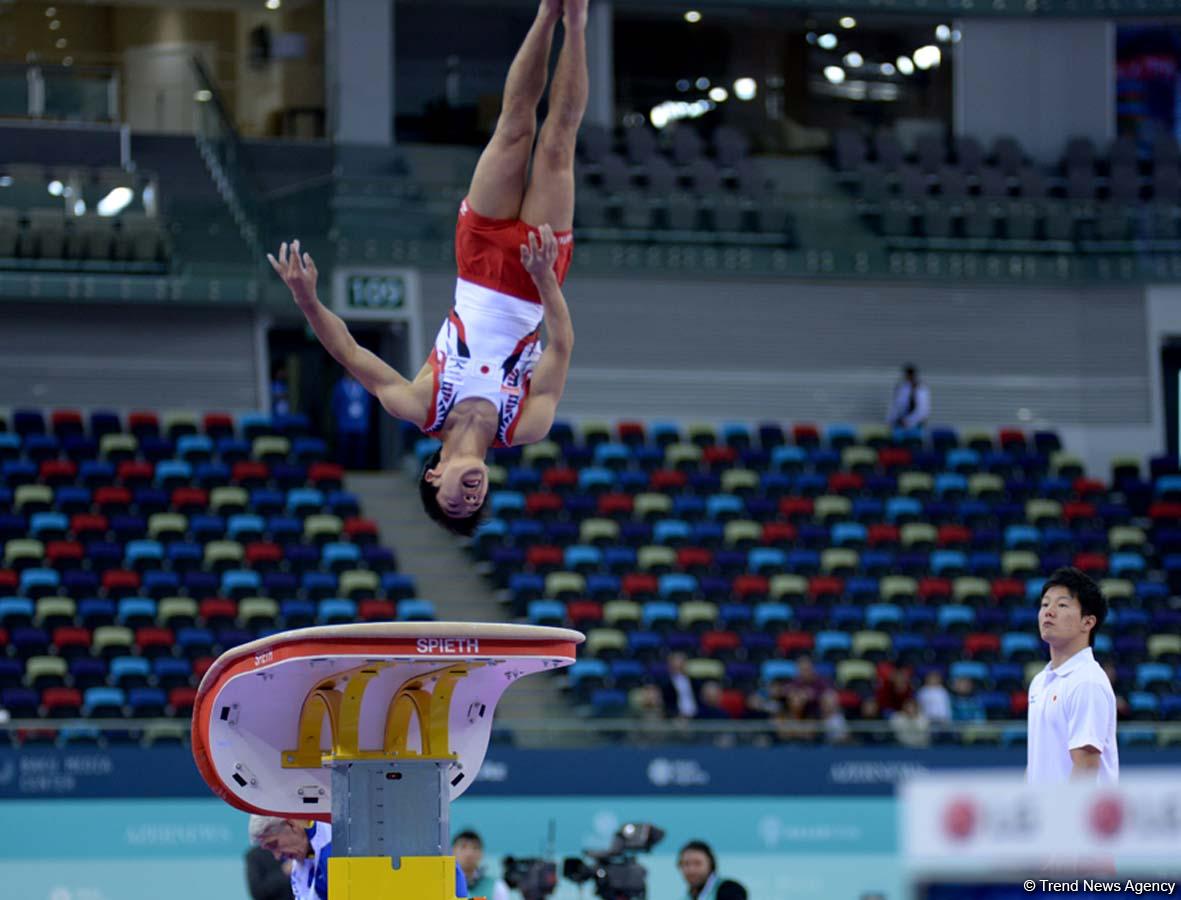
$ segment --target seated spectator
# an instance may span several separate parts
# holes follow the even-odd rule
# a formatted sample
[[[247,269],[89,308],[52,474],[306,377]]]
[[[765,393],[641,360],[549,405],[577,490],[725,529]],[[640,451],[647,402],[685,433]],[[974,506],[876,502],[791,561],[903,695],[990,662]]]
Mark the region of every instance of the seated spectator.
[[[1130,704],[1122,689],[1117,669],[1114,663],[1109,660],[1103,663],[1104,670],[1108,677],[1116,697],[1117,719],[1125,719],[1129,716],[1131,711]]]
[[[696,718],[706,720],[725,720],[731,718],[722,705],[722,699],[723,691],[721,685],[715,681],[708,681],[703,684],[701,689]]]
[[[668,675],[662,687],[662,691],[667,715],[671,718],[690,719],[697,717],[698,707],[698,700],[696,688],[685,672],[686,656],[682,653],[672,653],[667,658]]]
[[[667,730],[663,725],[666,719],[664,700],[659,687],[654,684],[646,684],[632,691],[630,697],[632,708],[636,715],[637,721],[633,735],[638,742],[649,743],[659,743],[668,740]]]
[[[975,688],[971,679],[960,677],[953,682],[951,687],[952,695],[952,719],[956,722],[977,722],[986,720],[986,714],[982,704],[975,694]]]
[[[820,707],[824,731],[824,737],[827,743],[834,744],[846,744],[851,742],[851,736],[849,727],[839,701],[839,696],[836,691],[831,690],[824,693],[821,698]]]
[[[797,677],[789,683],[786,693],[789,707],[800,706],[798,718],[819,719],[821,696],[831,688],[828,682],[817,673],[812,660],[804,655],[797,661]]]
[[[920,711],[916,700],[912,698],[905,701],[901,709],[890,718],[890,725],[899,744],[907,747],[916,748],[927,747],[930,743],[930,724],[926,717]]]
[[[951,721],[952,713],[951,696],[943,682],[943,677],[941,672],[937,670],[932,670],[925,676],[924,685],[917,693],[917,699],[922,712],[933,725],[945,724]]]
[[[881,711],[875,698],[867,697],[862,702],[859,714],[859,721],[867,723],[872,727],[861,735],[864,743],[874,745],[889,743],[889,736],[887,732],[874,726],[878,725],[881,719]]]
[[[875,697],[882,714],[888,718],[901,709],[904,703],[914,697],[914,692],[909,668],[897,667],[890,672],[888,676],[881,679]]]
[[[930,415],[931,407],[930,391],[927,385],[919,380],[917,368],[912,364],[907,364],[903,370],[903,377],[895,387],[888,416],[888,422],[892,427],[910,429],[924,427]]]

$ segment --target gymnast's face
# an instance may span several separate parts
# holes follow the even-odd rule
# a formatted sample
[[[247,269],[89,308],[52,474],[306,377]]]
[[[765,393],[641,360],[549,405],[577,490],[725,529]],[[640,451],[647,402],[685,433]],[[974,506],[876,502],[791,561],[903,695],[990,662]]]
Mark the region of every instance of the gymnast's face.
[[[482,457],[458,455],[445,460],[440,460],[439,464],[425,473],[426,480],[438,489],[437,501],[445,514],[452,518],[465,518],[474,514],[484,503],[488,489],[487,467]]]
[[[289,820],[285,820],[283,824],[266,834],[258,844],[264,849],[272,853],[277,862],[282,862],[289,860],[300,860],[306,857],[309,849],[309,842],[305,830]]]

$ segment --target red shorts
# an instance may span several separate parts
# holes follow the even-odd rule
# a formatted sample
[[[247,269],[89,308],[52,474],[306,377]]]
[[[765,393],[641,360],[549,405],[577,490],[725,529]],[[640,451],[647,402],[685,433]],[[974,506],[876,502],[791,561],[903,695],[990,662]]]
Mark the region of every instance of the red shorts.
[[[455,242],[458,274],[461,279],[519,299],[541,302],[534,281],[521,263],[520,248],[527,243],[529,232],[537,233],[538,229],[519,220],[490,218],[477,213],[465,199],[461,205],[457,222]],[[572,231],[555,232],[559,247],[555,270],[559,284],[563,283],[571,263],[574,242]]]

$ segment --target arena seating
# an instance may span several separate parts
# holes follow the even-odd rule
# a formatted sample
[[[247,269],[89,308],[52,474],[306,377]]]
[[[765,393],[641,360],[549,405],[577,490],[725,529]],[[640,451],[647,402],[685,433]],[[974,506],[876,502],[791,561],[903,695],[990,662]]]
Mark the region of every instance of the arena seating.
[[[1181,483],[1175,462],[1155,459],[1145,474],[1137,460],[1117,460],[1110,483],[1090,478],[1053,432],[893,433],[882,427],[701,425],[622,422],[555,425],[549,442],[495,452],[489,518],[471,545],[517,616],[539,624],[570,625],[589,633],[584,656],[570,672],[569,686],[589,711],[608,715],[627,708],[627,690],[662,677],[670,650],[689,654],[691,677],[722,682],[732,709],[740,715],[746,693],[795,674],[795,659],[807,653],[836,688],[851,717],[882,671],[895,664],[970,678],[988,719],[1022,718],[1027,681],[1045,662],[1036,633],[1036,602],[1044,576],[1061,565],[1075,565],[1100,579],[1114,611],[1096,643],[1100,657],[1117,661],[1119,690],[1129,696],[1133,719],[1181,720],[1181,612],[1170,600],[1181,588]]]
[[[399,571],[394,554],[380,544],[375,523],[362,517],[357,497],[342,489],[342,468],[325,460],[325,442],[309,433],[306,417],[207,415],[103,412],[17,410],[0,421],[0,705],[14,718],[188,717],[198,681],[219,652],[280,629],[337,622],[433,619],[433,604],[415,597],[415,581]],[[85,729],[58,737],[84,743],[95,735]],[[148,737],[162,740],[176,735],[166,730]]]
[[[166,271],[171,245],[161,221],[147,210],[153,206],[143,198],[156,189],[149,178],[115,169],[77,167],[63,168],[10,164],[0,169],[0,269],[115,271],[133,273],[156,273]],[[118,187],[132,192],[124,208],[108,210],[99,205]]]
[[[1104,155],[1086,138],[1068,140],[1061,158],[1055,165],[1038,165],[1013,138],[996,139],[988,153],[974,138],[963,137],[950,147],[937,135],[920,137],[909,154],[893,133],[884,130],[869,137],[848,128],[833,135],[834,164],[861,201],[863,213],[895,247],[930,249],[1017,249],[1061,251],[1127,250],[1132,240],[1149,241],[1153,249],[1174,251],[1181,236],[1181,155],[1174,137],[1162,134],[1142,160],[1134,139],[1123,137],[1114,140]]]

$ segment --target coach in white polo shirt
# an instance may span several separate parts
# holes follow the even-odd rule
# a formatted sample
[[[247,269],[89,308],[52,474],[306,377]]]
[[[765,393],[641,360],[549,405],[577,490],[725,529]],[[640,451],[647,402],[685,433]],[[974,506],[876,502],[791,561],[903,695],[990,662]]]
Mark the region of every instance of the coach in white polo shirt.
[[[1029,687],[1027,781],[1032,784],[1059,784],[1075,778],[1111,783],[1118,781],[1119,764],[1116,737],[1116,699],[1107,674],[1095,659],[1092,650],[1095,634],[1106,618],[1108,605],[1095,581],[1076,568],[1062,568],[1052,574],[1043,588],[1038,620],[1040,635],[1050,649],[1050,663],[1036,675]]]

